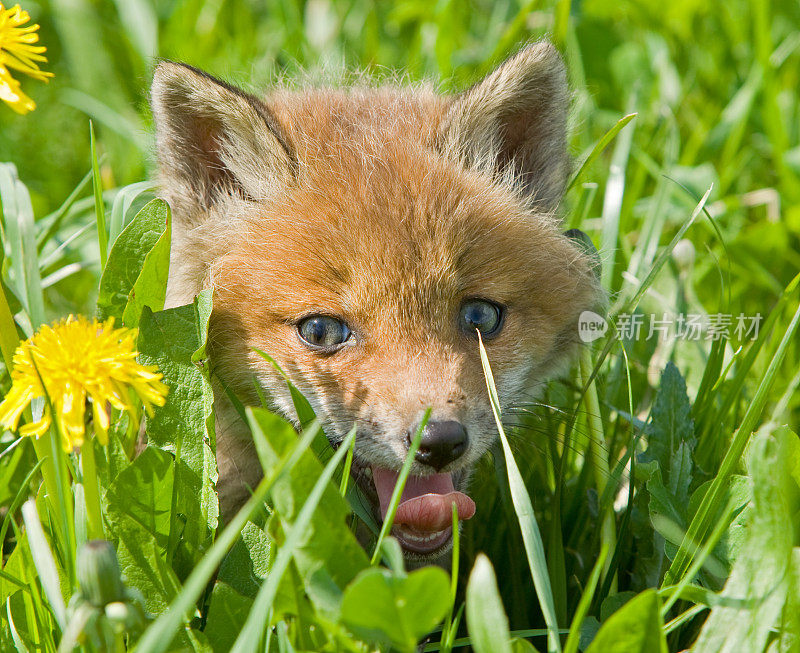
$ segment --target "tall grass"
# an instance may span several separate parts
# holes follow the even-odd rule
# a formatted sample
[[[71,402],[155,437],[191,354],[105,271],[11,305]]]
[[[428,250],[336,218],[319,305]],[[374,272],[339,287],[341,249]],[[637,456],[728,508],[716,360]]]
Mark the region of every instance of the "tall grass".
[[[218,650],[262,644],[268,650],[368,650],[368,643],[401,650],[428,635],[428,651],[470,644],[477,650],[526,650],[525,638],[542,650],[751,650],[794,650],[800,640],[797,512],[800,411],[800,349],[797,338],[800,258],[800,8],[790,0],[711,2],[452,2],[206,1],[44,2],[26,7],[38,22],[56,75],[50,84],[29,89],[40,108],[25,118],[5,114],[0,132],[0,194],[3,255],[0,294],[0,394],[8,392],[12,350],[43,323],[71,312],[93,314],[104,264],[108,281],[129,289],[113,275],[124,250],[140,267],[159,236],[139,253],[124,233],[151,196],[152,150],[146,90],[156,56],[182,60],[255,90],[300,68],[365,67],[377,76],[402,68],[410,79],[441,78],[444,91],[465,88],[525,41],[549,33],[565,55],[573,89],[571,143],[576,168],[563,208],[565,226],[582,228],[600,248],[602,281],[610,296],[609,332],[584,350],[583,364],[530,405],[500,406],[502,443],[481,466],[472,493],[479,511],[461,530],[457,593],[434,570],[407,572],[398,567],[391,537],[377,550],[390,565],[373,568],[344,525],[349,511],[333,484],[313,489],[301,480],[324,469],[306,448],[317,434],[311,426],[298,443],[290,428],[257,409],[250,417],[267,478],[231,524],[217,528],[212,495],[212,436],[186,424],[180,447],[154,423],[147,453],[132,459],[134,424],[118,423],[108,448],[94,448],[106,538],[115,543],[128,588],[141,591],[151,620],[125,630],[129,648]],[[65,630],[63,604],[78,595],[76,542],[86,538],[86,498],[77,458],[9,432],[0,436],[0,513],[4,546],[0,582],[0,650],[56,650]],[[192,352],[147,350],[147,355],[188,369],[199,397],[210,396],[202,365],[204,299],[176,314],[134,306],[144,339],[185,321]],[[663,314],[734,315],[727,339],[625,338],[627,315],[643,315],[645,332]],[[738,314],[763,316],[757,339],[734,331]],[[132,496],[152,502],[150,514],[120,499]],[[209,416],[201,400],[183,410]],[[344,447],[325,469],[330,474],[345,454]],[[315,536],[301,543],[299,523]],[[279,562],[284,579],[269,576]],[[84,647],[101,647],[88,634]],[[449,614],[439,643],[438,625]],[[412,611],[420,600],[429,612]]]

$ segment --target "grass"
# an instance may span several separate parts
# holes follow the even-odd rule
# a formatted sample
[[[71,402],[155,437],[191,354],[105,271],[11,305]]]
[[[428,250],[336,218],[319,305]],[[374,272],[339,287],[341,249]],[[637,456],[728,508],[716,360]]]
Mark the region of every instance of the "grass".
[[[603,651],[612,644],[631,651],[794,650],[800,640],[797,549],[800,353],[798,337],[800,237],[800,8],[788,0],[658,4],[651,0],[434,3],[412,0],[390,3],[277,0],[88,2],[45,0],[24,7],[40,25],[54,77],[48,85],[22,83],[39,108],[24,118],[2,109],[0,188],[2,252],[0,299],[0,395],[10,388],[9,368],[16,343],[45,323],[70,313],[116,315],[139,324],[141,352],[196,392],[164,407],[180,434],[158,417],[148,422],[151,447],[133,459],[134,421],[116,413],[108,446],[63,456],[50,435],[36,442],[7,431],[0,436],[0,510],[4,535],[0,589],[0,650],[55,650],[79,607],[92,618],[81,639],[84,650],[229,650],[235,643],[272,650],[406,650],[427,635],[427,650],[485,649],[501,639],[509,650]],[[564,207],[564,226],[582,228],[600,248],[602,281],[610,294],[610,326],[566,379],[552,383],[539,403],[503,408],[499,444],[478,470],[472,493],[479,512],[462,527],[453,586],[431,568],[408,572],[399,567],[391,537],[374,550],[388,565],[373,566],[351,533],[357,521],[342,497],[344,481],[312,488],[303,480],[333,473],[349,448],[320,464],[313,425],[298,440],[290,426],[260,409],[249,409],[266,478],[230,525],[219,525],[213,487],[213,434],[206,429],[211,389],[203,360],[209,300],[162,313],[165,232],[154,204],[139,214],[152,196],[152,147],[146,91],[156,56],[186,61],[255,91],[302,68],[364,67],[379,77],[399,68],[413,79],[440,79],[444,91],[467,87],[525,41],[549,33],[566,57],[573,94],[570,145],[576,163]],[[86,604],[78,584],[77,547],[94,530],[99,501],[104,536],[114,543],[129,592],[123,616]],[[728,338],[626,338],[626,318],[664,314],[733,315]],[[738,314],[763,317],[756,339],[735,330]],[[87,464],[94,466],[100,496],[80,481]],[[314,423],[306,401],[291,388],[304,424]]]

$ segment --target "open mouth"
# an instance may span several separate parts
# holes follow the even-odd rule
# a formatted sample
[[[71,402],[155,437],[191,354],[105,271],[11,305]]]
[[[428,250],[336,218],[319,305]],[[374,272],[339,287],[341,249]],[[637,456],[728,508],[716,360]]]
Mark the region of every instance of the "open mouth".
[[[408,476],[393,522],[392,533],[406,551],[425,556],[443,553],[450,544],[452,536],[452,505],[455,504],[459,520],[471,519],[475,512],[475,503],[469,496],[454,489],[453,474],[447,472],[425,476]],[[399,473],[389,469],[371,466],[372,478],[377,494],[381,520],[385,519]]]

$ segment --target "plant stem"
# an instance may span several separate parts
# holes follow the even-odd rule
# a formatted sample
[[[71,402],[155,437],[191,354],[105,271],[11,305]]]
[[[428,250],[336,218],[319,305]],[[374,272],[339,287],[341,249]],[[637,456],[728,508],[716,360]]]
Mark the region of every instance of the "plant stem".
[[[64,453],[57,440],[58,436],[51,430],[38,438],[32,438],[35,451],[38,459],[43,461],[41,469],[50,508],[54,521],[59,527],[56,531],[63,547],[65,569],[71,583],[75,581],[74,568],[75,549],[74,542],[74,522],[72,504],[67,498],[72,496],[66,466],[63,459]]]
[[[587,415],[587,423],[590,441],[590,454],[595,475],[595,480],[598,496],[603,498],[610,472],[604,452],[606,448],[596,384],[593,381],[584,394],[584,402]],[[609,552],[613,552],[616,546],[616,533],[613,509],[603,509],[601,504],[601,544],[607,546]],[[593,367],[590,348],[586,347],[582,350],[580,359],[579,374],[581,386],[591,377]],[[604,564],[602,577],[604,581],[610,569],[612,556],[608,556]],[[616,594],[617,588],[617,581],[616,576],[612,579],[611,592]]]
[[[98,483],[94,445],[94,440],[90,437],[81,448],[80,454],[84,491],[86,504],[89,539],[104,539],[104,533]]]

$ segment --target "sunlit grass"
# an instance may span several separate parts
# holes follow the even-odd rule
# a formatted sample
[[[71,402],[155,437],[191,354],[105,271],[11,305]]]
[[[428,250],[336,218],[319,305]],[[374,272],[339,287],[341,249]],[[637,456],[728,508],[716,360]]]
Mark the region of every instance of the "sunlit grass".
[[[409,80],[442,78],[443,90],[464,89],[523,42],[549,33],[565,54],[573,90],[571,148],[576,163],[562,211],[565,227],[583,228],[598,246],[612,325],[605,337],[583,351],[583,364],[529,406],[502,406],[488,385],[502,435],[494,463],[483,461],[472,489],[478,513],[462,526],[449,592],[428,598],[447,619],[431,637],[427,651],[526,636],[540,649],[578,651],[605,624],[599,643],[633,635],[626,623],[645,624],[650,641],[630,641],[631,650],[683,650],[697,641],[710,652],[732,632],[752,651],[798,632],[796,497],[797,436],[800,411],[800,348],[797,343],[800,212],[800,14],[789,0],[682,3],[668,7],[646,2],[402,2],[188,1],[66,4],[48,0],[29,8],[47,46],[53,81],[27,89],[39,107],[27,117],[5,114],[0,131],[3,260],[0,293],[0,396],[9,392],[11,358],[19,340],[67,313],[93,315],[102,265],[114,257],[114,243],[153,194],[146,90],[156,56],[186,61],[259,92],[278,76],[306,68],[362,67],[381,77],[384,66],[405,71]],[[311,508],[319,500],[335,515],[357,488],[346,479],[302,496],[290,517],[262,509],[272,492],[298,492],[287,480],[309,451],[330,456],[307,401],[290,385],[295,406],[306,428],[296,447],[270,462],[271,434],[254,429],[268,475],[233,522],[212,532],[207,505],[199,526],[182,511],[207,497],[213,471],[202,467],[214,440],[206,430],[176,447],[162,431],[137,464],[130,459],[138,426],[115,414],[107,447],[93,450],[105,513],[104,535],[116,543],[129,583],[145,592],[154,619],[138,644],[142,651],[261,644],[273,649],[365,650],[337,612],[343,589],[370,560],[353,552],[358,516],[335,535],[353,558],[334,561],[301,540],[302,525],[334,528]],[[65,622],[55,585],[68,597],[75,589],[76,542],[86,538],[86,502],[75,455],[62,457],[52,437],[36,443],[8,431],[0,436],[0,502],[4,548],[0,581],[0,650],[39,642],[55,651]],[[715,341],[619,337],[619,315],[636,311],[642,314],[763,315],[759,336]],[[392,599],[403,600],[410,584],[391,556],[392,541],[368,550],[386,556],[390,568],[377,567]],[[342,458],[349,469],[353,449],[343,446],[325,468],[329,476]],[[672,432],[683,434],[667,454],[651,445]],[[195,360],[180,361],[185,371],[202,369],[204,335]],[[758,583],[747,583],[761,555],[769,563]],[[179,313],[202,332],[201,308]],[[44,476],[36,526],[31,502]],[[45,493],[57,499],[64,511],[45,508]],[[408,618],[398,612],[383,628]]]

